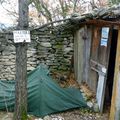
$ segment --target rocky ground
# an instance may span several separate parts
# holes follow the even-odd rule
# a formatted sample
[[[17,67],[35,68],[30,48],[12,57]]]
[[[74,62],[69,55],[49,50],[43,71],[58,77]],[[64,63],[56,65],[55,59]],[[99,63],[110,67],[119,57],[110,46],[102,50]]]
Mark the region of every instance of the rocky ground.
[[[92,111],[78,109],[76,110],[75,110],[64,112],[56,115],[61,116],[62,116],[63,120],[104,120],[102,119],[107,120],[108,120],[108,113],[105,113],[101,115],[102,114],[92,112]]]
[[[81,109],[73,109],[75,110],[70,110],[65,112],[54,114],[46,116],[43,118],[37,118],[33,116],[29,116],[29,119],[27,120],[101,120],[105,119],[103,120],[108,120],[108,116],[109,116],[108,112],[106,112],[103,114],[95,113],[89,110]],[[0,112],[0,120],[12,120],[12,118],[13,114],[12,113]]]

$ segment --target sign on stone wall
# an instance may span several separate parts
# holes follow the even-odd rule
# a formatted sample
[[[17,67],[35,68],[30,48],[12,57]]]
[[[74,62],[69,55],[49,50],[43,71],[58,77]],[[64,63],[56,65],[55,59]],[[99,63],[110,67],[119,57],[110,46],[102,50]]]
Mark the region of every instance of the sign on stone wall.
[[[50,34],[50,32],[51,28],[43,29],[45,28],[33,31],[30,32],[30,39],[36,41],[31,44],[28,45],[27,52],[28,61],[27,62],[27,70],[28,72],[32,70],[37,67],[40,63],[47,65],[52,73],[57,71],[60,72],[62,72],[61,71],[66,73],[66,71],[70,69],[71,63],[71,58],[73,55],[74,50],[73,49],[73,37],[71,33],[65,32],[58,36],[56,36],[56,32]],[[15,79],[15,48],[14,44],[9,44],[8,46],[4,46],[5,48],[5,49],[0,56],[0,68],[3,68],[1,69],[0,70],[0,79],[5,80],[11,80]],[[5,41],[6,39],[6,35],[8,34],[1,34],[0,36],[0,40]],[[11,35],[11,32],[8,36],[10,35],[10,37],[8,37],[8,39],[11,43],[11,37],[13,33]],[[12,41],[14,41],[13,39],[12,37]],[[9,58],[8,56],[9,54]],[[52,29],[53,31],[53,28]]]
[[[30,31],[26,30],[15,30],[17,31],[13,31],[14,42],[16,43],[25,42],[31,42],[30,37]]]

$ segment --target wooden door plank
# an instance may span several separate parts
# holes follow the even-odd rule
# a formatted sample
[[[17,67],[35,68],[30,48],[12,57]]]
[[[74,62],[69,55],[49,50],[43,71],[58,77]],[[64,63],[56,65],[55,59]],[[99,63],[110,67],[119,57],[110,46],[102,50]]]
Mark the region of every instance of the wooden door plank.
[[[105,80],[105,76],[104,75],[99,73],[99,77],[98,82],[97,92],[96,96],[98,105],[99,107],[100,112],[102,113],[103,109],[104,97],[105,85],[103,85],[107,83],[105,83],[106,81]]]
[[[83,60],[84,58],[83,63],[83,82],[86,82],[88,85],[89,81],[89,77],[90,65],[90,54],[91,46],[92,32],[92,26],[87,26],[86,28],[86,25],[84,29],[85,35],[86,40],[85,38],[84,40],[84,44],[83,48],[84,46],[83,55]]]
[[[92,42],[91,47],[91,55],[90,59],[91,59],[97,62],[98,60],[98,48],[100,47],[98,47],[100,43],[100,32],[101,34],[100,29],[102,29],[98,27],[94,27],[93,30]],[[89,81],[89,85],[90,89],[94,91],[95,92],[96,92],[98,79],[98,73],[95,71],[91,69],[90,68]]]
[[[79,29],[81,30],[76,31],[74,37],[75,35],[74,42],[74,60],[75,62],[74,63],[75,77],[78,82],[81,83],[83,79],[82,80],[83,76],[83,50],[84,42],[82,37],[84,30],[84,28]]]

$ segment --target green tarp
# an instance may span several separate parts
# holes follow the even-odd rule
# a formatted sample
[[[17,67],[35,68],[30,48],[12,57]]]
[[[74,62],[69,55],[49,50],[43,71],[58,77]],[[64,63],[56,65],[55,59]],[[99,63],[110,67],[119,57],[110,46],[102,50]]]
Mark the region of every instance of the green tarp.
[[[42,117],[48,114],[54,113],[57,112],[64,111],[68,109],[82,107],[87,107],[86,103],[81,94],[79,90],[74,88],[62,88],[48,75],[49,71],[42,65],[41,65],[28,74],[28,96],[28,113],[37,116]],[[13,111],[14,107],[15,97],[15,82],[14,80],[10,81],[5,80],[1,80],[0,83],[0,108],[1,110],[5,110],[8,108],[9,111]]]

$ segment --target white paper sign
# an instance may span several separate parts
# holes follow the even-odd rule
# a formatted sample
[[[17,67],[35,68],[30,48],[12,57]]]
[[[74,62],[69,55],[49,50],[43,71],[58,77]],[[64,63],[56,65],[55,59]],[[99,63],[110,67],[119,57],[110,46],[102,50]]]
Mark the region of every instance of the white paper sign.
[[[103,27],[102,29],[101,42],[101,46],[103,46],[107,47],[108,40],[109,32],[109,28],[107,27]]]
[[[26,30],[15,30],[17,31],[13,31],[14,42],[16,43],[27,42],[31,42],[30,35],[30,31]]]

